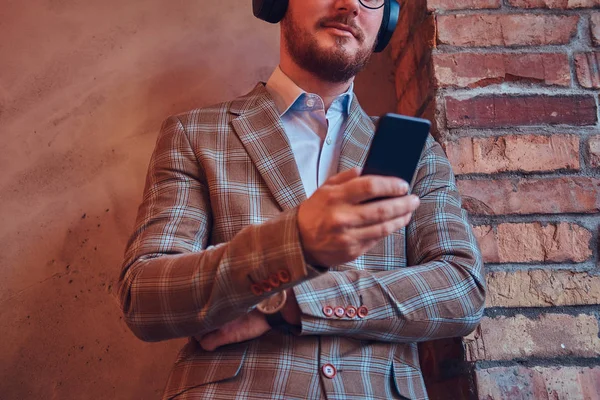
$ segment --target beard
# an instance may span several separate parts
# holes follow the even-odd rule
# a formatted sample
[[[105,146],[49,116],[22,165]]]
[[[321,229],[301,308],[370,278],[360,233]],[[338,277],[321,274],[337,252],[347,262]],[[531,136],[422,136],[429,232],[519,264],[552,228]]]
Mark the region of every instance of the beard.
[[[320,47],[317,39],[308,32],[300,27],[291,16],[292,13],[287,13],[281,23],[283,38],[286,48],[291,57],[296,64],[326,82],[337,83],[347,82],[366,66],[375,48],[375,43],[370,47],[362,47],[354,55],[350,55],[343,45],[353,39],[348,37],[336,37],[334,46],[330,49],[324,49]],[[338,22],[352,27],[360,45],[365,43],[365,35],[351,20],[344,16],[323,18],[317,22],[317,28],[322,29],[327,22]]]

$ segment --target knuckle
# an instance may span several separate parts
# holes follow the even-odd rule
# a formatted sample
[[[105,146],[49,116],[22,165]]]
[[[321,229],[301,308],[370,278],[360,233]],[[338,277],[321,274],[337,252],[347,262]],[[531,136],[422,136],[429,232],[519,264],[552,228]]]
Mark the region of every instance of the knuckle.
[[[344,226],[345,222],[345,218],[341,212],[337,211],[336,212],[332,212],[330,215],[330,224],[329,222],[330,227],[334,230],[338,230]]]
[[[378,221],[384,221],[388,219],[389,218],[389,214],[388,210],[385,206],[381,205],[376,208],[375,213],[376,216]]]
[[[377,187],[376,180],[373,178],[369,179],[367,179],[363,181],[362,188],[361,188],[364,193],[369,196],[374,196],[377,192]]]
[[[373,219],[373,214],[371,211],[367,210],[360,210],[355,214],[357,219],[360,224],[365,224],[369,222],[369,221]]]
[[[334,191],[330,188],[323,188],[322,192],[323,202],[327,205],[329,205],[335,202],[335,196],[336,198]]]

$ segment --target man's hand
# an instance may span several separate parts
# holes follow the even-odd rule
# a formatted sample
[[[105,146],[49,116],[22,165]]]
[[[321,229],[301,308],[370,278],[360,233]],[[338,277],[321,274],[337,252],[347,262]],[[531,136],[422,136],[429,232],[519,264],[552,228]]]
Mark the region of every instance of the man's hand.
[[[253,339],[261,336],[271,329],[266,320],[265,316],[257,310],[253,311],[234,320],[224,325],[219,329],[209,333],[199,339],[200,344],[203,349],[207,351],[212,351],[221,346]]]
[[[291,289],[287,289],[287,298],[286,302],[284,306],[280,311],[283,318],[288,324],[297,326],[301,325],[301,318],[302,312],[297,302],[294,291],[290,288]]]
[[[305,256],[308,263],[326,267],[342,264],[354,260],[372,248],[379,240],[408,225],[413,212],[419,205],[419,199],[416,195],[405,196],[408,192],[408,184],[399,178],[379,176],[361,176],[358,167],[332,176],[308,199],[300,205],[298,212],[298,226]],[[368,203],[363,202],[379,198],[386,198]]]

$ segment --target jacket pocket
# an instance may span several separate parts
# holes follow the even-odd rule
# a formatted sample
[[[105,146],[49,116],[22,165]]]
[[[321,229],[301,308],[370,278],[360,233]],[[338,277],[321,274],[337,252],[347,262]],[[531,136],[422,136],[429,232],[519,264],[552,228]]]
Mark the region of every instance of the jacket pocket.
[[[394,351],[392,377],[393,375],[393,382],[398,393],[401,397],[412,400],[424,400],[428,399],[422,373],[418,365],[418,355],[416,343],[407,343],[405,344],[399,344]]]
[[[241,343],[224,346],[212,352],[208,352],[203,350],[195,339],[191,338],[181,352],[171,372],[164,392],[163,399],[171,399],[180,394],[186,391],[199,386],[211,383],[215,383],[236,377],[239,373],[245,357],[248,345],[247,343]]]
[[[428,399],[424,393],[425,390],[420,371],[404,363],[394,360],[393,365],[393,380],[397,394],[399,394],[401,399],[417,400]]]

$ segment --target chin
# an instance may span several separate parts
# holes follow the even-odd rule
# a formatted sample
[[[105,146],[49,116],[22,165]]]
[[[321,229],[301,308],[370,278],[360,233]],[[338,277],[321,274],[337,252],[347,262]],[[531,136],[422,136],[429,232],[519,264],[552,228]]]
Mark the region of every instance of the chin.
[[[358,46],[356,44],[354,39],[348,37],[338,36],[333,37],[329,36],[323,40],[319,40],[319,47],[321,51],[326,52],[338,52],[342,51],[350,56],[354,56],[359,50]]]
[[[353,36],[332,34],[325,30],[323,30],[318,32],[315,36],[320,44],[324,46],[329,46],[338,44],[342,43],[346,45],[350,45],[355,46],[357,45],[357,40]]]

